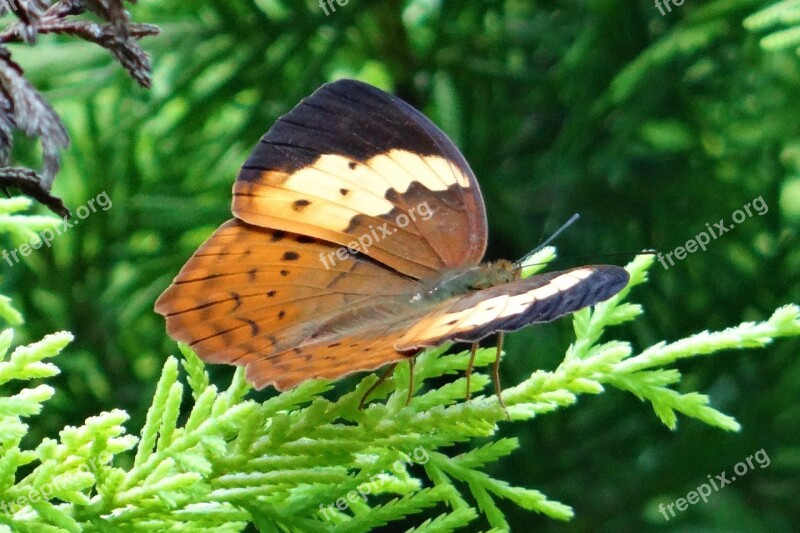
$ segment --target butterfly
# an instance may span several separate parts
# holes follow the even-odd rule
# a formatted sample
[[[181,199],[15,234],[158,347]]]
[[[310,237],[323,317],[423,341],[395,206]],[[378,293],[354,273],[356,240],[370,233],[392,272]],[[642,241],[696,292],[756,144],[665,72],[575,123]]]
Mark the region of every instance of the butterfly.
[[[332,379],[409,360],[425,348],[453,341],[473,343],[468,378],[478,341],[498,331],[499,336],[495,383],[503,333],[555,319],[612,297],[629,282],[625,269],[609,265],[592,265],[520,279],[521,263],[502,260],[481,265],[487,242],[486,212],[477,180],[460,152],[441,130],[411,105],[368,84],[346,79],[324,85],[275,122],[244,163],[233,186],[232,219],[221,225],[198,249],[155,303],[155,310],[165,317],[169,335],[187,344],[205,361],[246,366],[246,379],[257,389],[270,385],[284,391],[312,378]]]

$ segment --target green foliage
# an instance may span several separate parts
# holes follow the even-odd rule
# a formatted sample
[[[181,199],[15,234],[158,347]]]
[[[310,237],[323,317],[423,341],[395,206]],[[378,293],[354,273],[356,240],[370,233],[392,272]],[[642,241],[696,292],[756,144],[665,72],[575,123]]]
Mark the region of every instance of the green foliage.
[[[795,2],[748,0],[688,2],[662,16],[652,2],[531,2],[520,0],[441,2],[352,0],[327,17],[315,2],[274,0],[130,3],[131,19],[160,25],[163,33],[140,42],[153,59],[153,90],[138,89],[105,49],[75,40],[40,34],[36,47],[8,45],[29,80],[61,116],[72,140],[52,191],[74,209],[106,190],[115,207],[95,214],[12,267],[1,259],[0,314],[13,325],[17,344],[36,343],[51,331],[71,331],[75,337],[47,383],[57,391],[27,432],[27,450],[102,411],[126,410],[129,428],[143,428],[166,353],[175,350],[151,304],[199,244],[230,215],[231,183],[249,151],[274,120],[325,81],[353,75],[397,93],[431,117],[456,141],[481,182],[490,227],[488,259],[522,257],[548,231],[577,211],[582,221],[558,239],[561,256],[577,262],[600,261],[597,255],[652,247],[666,253],[756,197],[763,196],[770,212],[750,219],[668,270],[656,264],[646,289],[636,293],[648,314],[616,326],[613,337],[629,339],[631,355],[702,349],[702,335],[687,347],[681,339],[747,320],[765,331],[777,327],[773,311],[800,300],[800,106],[800,63],[793,38]],[[795,428],[800,424],[800,343],[796,338],[729,357],[678,358],[665,367],[630,369],[633,381],[569,381],[564,365],[580,369],[579,360],[564,359],[568,320],[508,335],[501,381],[514,386],[534,374],[573,387],[572,396],[606,387],[606,395],[584,394],[580,406],[523,424],[500,424],[495,439],[516,439],[521,450],[486,464],[483,473],[514,486],[533,487],[576,506],[570,527],[579,530],[789,529],[796,521],[800,456]],[[761,447],[774,458],[773,466],[724,489],[710,505],[696,506],[667,524],[654,508],[684,495],[708,474],[722,471]],[[468,506],[428,508],[413,517],[422,528],[445,528],[483,514],[465,483],[456,482]],[[47,226],[17,218],[23,204],[12,198],[3,210],[0,248],[11,251]],[[514,531],[557,529],[546,515],[533,515],[485,487]],[[709,393],[714,407],[736,418],[743,430],[724,433],[681,412],[708,413],[694,390]],[[206,382],[227,390],[228,368],[211,367],[185,376],[193,390]],[[20,165],[39,168],[37,149],[19,139],[14,148]],[[481,437],[437,452],[453,457],[489,443]],[[664,420],[682,417],[680,431],[671,432],[649,411],[654,399]],[[354,376],[336,383],[327,397],[355,389],[359,382]],[[132,450],[113,463],[129,471],[135,454]],[[192,405],[186,385],[178,425]],[[272,398],[272,390],[249,393],[258,402]],[[667,338],[666,352],[644,350]],[[643,404],[617,387],[634,387]],[[430,395],[445,381],[429,379]],[[258,508],[245,511],[261,521]]]
[[[61,221],[53,216],[22,216],[30,208],[32,201],[23,197],[15,197],[6,199],[0,198],[0,232],[9,235],[11,244],[18,246],[23,243],[29,243],[37,240],[40,231],[47,229],[54,229]],[[22,256],[16,256],[21,260]],[[18,263],[12,259],[14,264]]]
[[[761,45],[767,50],[780,50],[793,49],[800,53],[800,3],[796,0],[785,0],[774,4],[746,18],[743,26],[752,31],[772,30],[772,33],[761,38]]]
[[[191,399],[187,397],[177,358],[166,359],[139,439],[126,433],[127,413],[117,409],[88,418],[81,427],[65,427],[56,439],[46,438],[30,449],[22,445],[32,419],[42,415],[43,404],[55,394],[53,387],[29,383],[57,375],[59,368],[47,360],[60,354],[73,338],[64,332],[15,349],[0,365],[0,428],[0,509],[5,531],[199,531],[242,531],[250,521],[263,531],[364,531],[409,519],[430,508],[437,511],[436,518],[421,521],[413,531],[454,531],[474,524],[481,515],[493,529],[507,530],[510,526],[497,500],[508,500],[520,508],[560,520],[571,520],[574,510],[534,489],[513,486],[486,472],[494,462],[518,452],[519,439],[495,436],[507,417],[493,394],[479,395],[464,403],[466,377],[438,386],[432,383],[443,375],[463,375],[470,353],[446,354],[447,346],[425,351],[415,364],[414,387],[418,392],[406,406],[410,369],[405,362],[376,390],[366,410],[357,408],[362,397],[378,378],[372,374],[335,400],[324,395],[332,386],[324,380],[310,381],[261,403],[245,397],[250,390],[240,367],[225,391],[211,384],[201,359],[182,345],[182,364]],[[677,412],[725,430],[739,430],[738,423],[710,406],[706,395],[676,392],[681,376],[671,365],[681,359],[731,348],[762,346],[778,337],[800,335],[800,308],[787,305],[762,324],[747,323],[716,333],[704,332],[671,344],[659,343],[634,356],[629,342],[600,340],[606,329],[633,320],[642,313],[641,306],[624,302],[632,288],[643,283],[654,256],[640,256],[628,266],[632,281],[622,293],[595,307],[577,312],[573,320],[576,337],[555,371],[539,371],[502,393],[511,421],[533,423],[542,416],[575,404],[581,394],[600,394],[608,384],[650,402],[663,423],[674,430]],[[476,370],[492,364],[494,349],[480,349],[475,360]],[[490,379],[478,372],[471,379],[473,393],[485,393]],[[0,355],[4,360],[13,340],[13,329],[0,333]],[[532,263],[553,255],[552,249],[545,249],[531,259]],[[468,451],[452,454],[457,443],[470,443]]]

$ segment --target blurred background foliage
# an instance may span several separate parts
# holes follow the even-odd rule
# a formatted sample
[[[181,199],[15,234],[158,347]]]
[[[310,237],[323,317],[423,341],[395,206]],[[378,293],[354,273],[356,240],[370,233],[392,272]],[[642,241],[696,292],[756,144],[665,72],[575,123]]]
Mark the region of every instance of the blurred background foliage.
[[[583,216],[558,242],[562,268],[588,262],[627,262],[628,256],[602,256],[651,248],[669,252],[760,196],[769,207],[667,270],[656,264],[649,284],[633,294],[647,309],[644,321],[612,333],[641,347],[768,316],[778,305],[800,301],[798,231],[800,224],[800,67],[796,0],[775,4],[746,0],[688,1],[663,15],[650,1],[523,1],[351,0],[326,15],[315,1],[248,0],[173,2],[146,0],[130,7],[134,21],[158,24],[163,33],[141,41],[153,60],[153,89],[140,89],[100,47],[57,37],[41,37],[37,46],[11,45],[14,57],[63,118],[72,140],[53,190],[74,210],[105,190],[114,207],[93,214],[17,266],[1,265],[0,291],[11,296],[27,318],[20,344],[60,329],[75,333],[46,426],[33,427],[32,442],[105,409],[126,408],[139,428],[165,356],[177,350],[151,305],[197,246],[230,214],[231,187],[240,163],[273,121],[323,82],[354,76],[392,91],[427,113],[460,146],[482,185],[490,227],[489,258],[519,258],[575,211]],[[685,419],[674,433],[661,426],[649,408],[613,391],[530,424],[506,427],[503,433],[520,437],[524,449],[492,475],[534,489],[575,507],[576,519],[564,525],[508,507],[514,530],[788,530],[800,520],[796,497],[800,489],[800,342],[789,339],[768,348],[683,363],[684,387],[711,394],[713,405],[738,418],[743,432],[732,435]],[[554,368],[570,338],[570,320],[511,334],[501,378],[508,386],[537,368]],[[667,522],[657,510],[762,448],[772,460],[769,468],[755,470]],[[32,144],[16,149],[21,160],[38,158]],[[233,369],[214,367],[214,375],[227,381]]]

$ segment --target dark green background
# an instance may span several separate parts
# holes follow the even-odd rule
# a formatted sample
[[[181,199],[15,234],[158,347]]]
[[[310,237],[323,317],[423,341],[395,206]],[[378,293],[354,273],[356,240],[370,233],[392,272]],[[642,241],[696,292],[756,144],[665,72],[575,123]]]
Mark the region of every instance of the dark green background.
[[[643,303],[646,314],[632,326],[609,332],[640,350],[652,343],[766,318],[780,305],[799,301],[797,232],[800,213],[800,59],[794,48],[773,51],[759,44],[768,32],[748,30],[742,21],[769,4],[751,1],[687,2],[663,16],[651,2],[606,1],[350,1],[327,17],[315,2],[195,0],[191,2],[146,1],[130,7],[135,21],[159,24],[162,34],[142,42],[154,61],[153,90],[139,89],[102,48],[65,39],[43,38],[36,47],[13,46],[14,56],[64,119],[72,139],[54,189],[74,209],[106,190],[114,207],[95,213],[55,241],[54,250],[39,250],[14,268],[2,267],[0,292],[12,295],[27,318],[19,343],[59,330],[71,330],[77,338],[59,363],[58,393],[30,435],[30,445],[102,410],[121,407],[132,413],[131,432],[139,431],[164,357],[177,351],[151,305],[193,251],[230,213],[230,190],[239,165],[272,122],[322,83],[341,77],[356,77],[394,92],[433,118],[461,148],[482,185],[490,228],[488,259],[521,257],[575,211],[583,218],[557,241],[561,268],[588,262],[626,262],[629,256],[603,257],[652,247],[667,253],[760,195],[769,207],[667,271],[657,262],[650,272],[651,282],[635,290],[631,300]],[[575,508],[576,518],[565,525],[505,505],[515,530],[783,531],[800,520],[800,365],[798,340],[785,340],[763,349],[728,353],[681,362],[682,390],[711,394],[713,405],[741,421],[743,432],[730,435],[683,418],[673,433],[660,424],[648,404],[614,390],[533,422],[504,426],[501,433],[521,439],[521,450],[498,466],[495,476],[542,492]],[[506,386],[517,382],[537,368],[554,368],[570,340],[570,320],[511,334],[501,375]],[[762,448],[772,460],[667,523],[657,510]],[[225,383],[233,370],[220,366],[213,374]]]

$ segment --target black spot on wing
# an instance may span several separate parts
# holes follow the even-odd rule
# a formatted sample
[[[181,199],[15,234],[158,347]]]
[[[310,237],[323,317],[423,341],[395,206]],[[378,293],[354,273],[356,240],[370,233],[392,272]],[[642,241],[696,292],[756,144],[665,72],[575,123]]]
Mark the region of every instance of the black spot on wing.
[[[307,206],[311,204],[311,201],[310,201],[306,199],[299,199],[294,202],[292,206],[293,210],[297,212],[303,211]]]
[[[255,336],[259,334],[260,329],[257,323],[251,319],[247,318],[239,317],[237,317],[238,320],[250,326],[251,330],[251,336]]]

